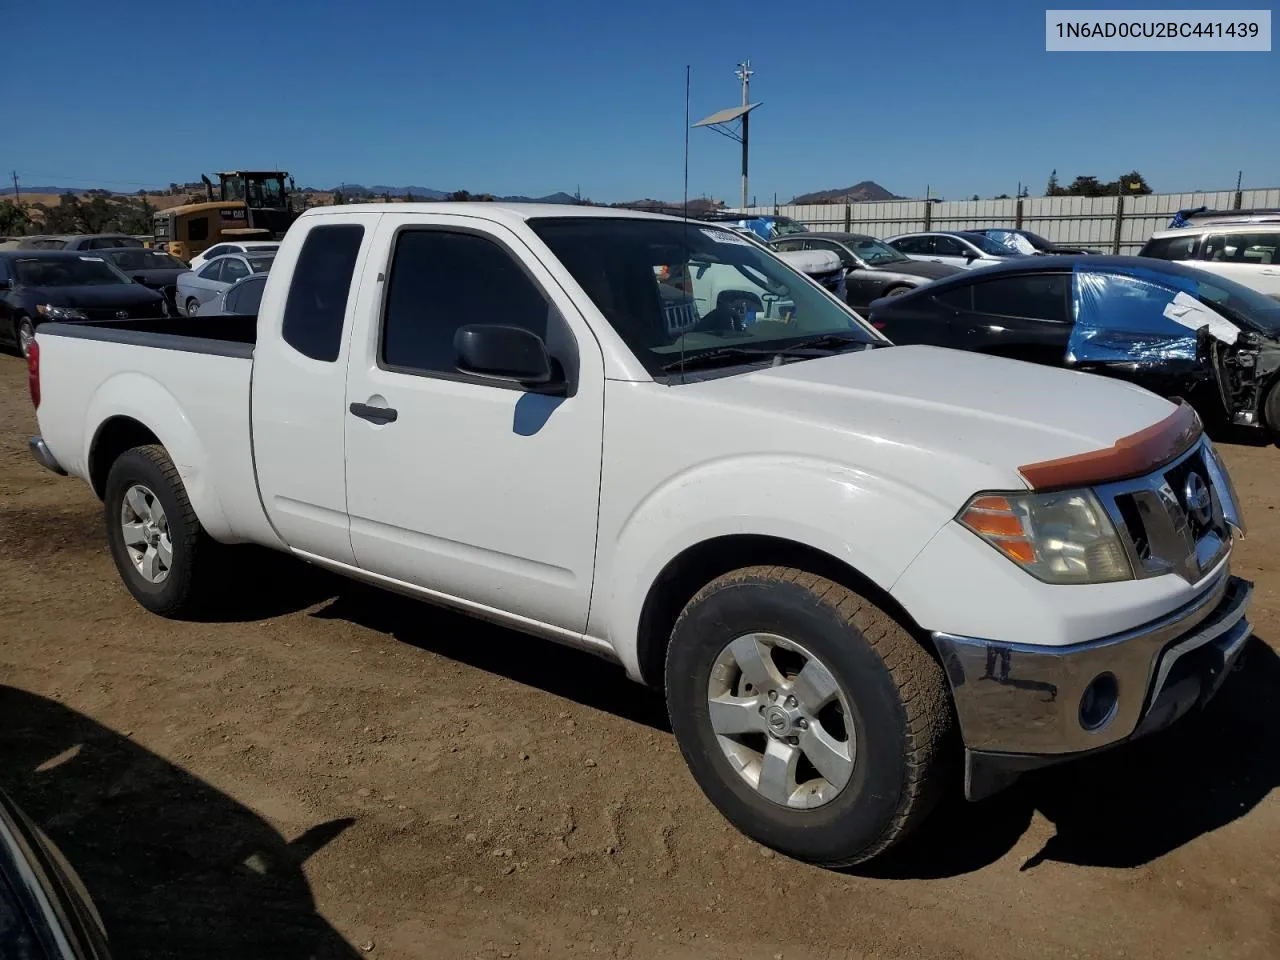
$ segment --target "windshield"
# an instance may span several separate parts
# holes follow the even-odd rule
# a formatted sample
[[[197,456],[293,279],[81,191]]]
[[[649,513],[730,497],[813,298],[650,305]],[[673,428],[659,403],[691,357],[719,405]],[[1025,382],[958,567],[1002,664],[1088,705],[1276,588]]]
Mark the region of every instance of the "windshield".
[[[963,233],[963,238],[986,253],[998,256],[1015,256],[1019,252],[984,234],[978,233]]]
[[[530,226],[560,260],[647,369],[656,376],[678,361],[728,350],[761,351],[765,362],[773,359],[766,351],[781,350],[817,336],[836,335],[857,343],[881,342],[854,314],[766,250],[728,230],[704,224],[654,220],[590,218],[531,219]]]
[[[269,271],[274,259],[274,254],[269,255],[255,254],[249,254],[247,258],[253,273],[265,273]]]
[[[868,237],[859,237],[841,241],[844,245],[863,261],[871,265],[880,265],[889,263],[906,262],[911,259],[878,239]]]
[[[774,238],[784,236],[808,232],[806,227],[798,222],[786,217],[775,217],[773,220],[773,227],[772,234]]]
[[[50,287],[104,285],[133,282],[101,257],[82,256],[76,257],[20,257],[13,262],[15,275],[19,282],[25,285]]]
[[[1036,249],[1043,252],[1049,252],[1055,250],[1055,245],[1046,239],[1030,231],[1019,231],[1019,235],[1025,238]]]
[[[1198,275],[1196,279],[1198,298],[1245,326],[1271,334],[1280,334],[1280,302],[1240,283],[1218,276],[1209,281]]]
[[[186,269],[185,265],[176,258],[168,254],[152,250],[138,249],[123,249],[106,251],[105,256],[123,271],[139,270],[166,269]]]

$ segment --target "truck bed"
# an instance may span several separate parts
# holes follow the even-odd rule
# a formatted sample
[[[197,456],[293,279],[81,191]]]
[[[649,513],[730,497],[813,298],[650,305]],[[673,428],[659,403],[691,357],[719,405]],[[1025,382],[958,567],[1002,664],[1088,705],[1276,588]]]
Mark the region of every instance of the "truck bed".
[[[42,324],[38,329],[41,334],[119,343],[163,349],[236,357],[251,358],[256,341],[257,315],[211,315],[207,316],[101,321],[61,321]]]

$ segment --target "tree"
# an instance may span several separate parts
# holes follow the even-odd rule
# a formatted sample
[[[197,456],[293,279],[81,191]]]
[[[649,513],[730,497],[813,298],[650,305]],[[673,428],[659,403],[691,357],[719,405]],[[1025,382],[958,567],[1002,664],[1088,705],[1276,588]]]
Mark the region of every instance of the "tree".
[[[970,199],[973,201],[977,201],[981,199],[979,195],[975,193]]]
[[[1128,195],[1145,195],[1153,192],[1143,176],[1137,171],[1133,170],[1121,176],[1118,180],[1116,185],[1121,193]]]
[[[1046,196],[1057,196],[1063,193],[1059,185],[1055,167],[1051,172],[1046,188]]]
[[[0,204],[0,235],[12,236],[25,234],[32,223],[32,219],[26,207],[11,200],[2,200]]]
[[[334,205],[341,205],[345,203],[345,198],[343,192],[339,190],[334,192],[332,201]]]
[[[1006,199],[1010,199],[1009,195],[1003,193],[993,198],[999,200]]]
[[[451,192],[446,199],[455,202],[466,202],[473,199],[469,191],[463,190]]]

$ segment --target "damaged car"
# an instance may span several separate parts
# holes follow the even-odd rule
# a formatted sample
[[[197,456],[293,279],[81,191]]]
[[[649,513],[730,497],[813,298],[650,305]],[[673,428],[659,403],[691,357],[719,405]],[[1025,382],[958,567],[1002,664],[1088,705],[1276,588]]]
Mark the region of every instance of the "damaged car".
[[[1164,396],[1187,398],[1204,417],[1237,425],[1264,427],[1280,441],[1280,303],[1236,282],[1182,264],[1137,257],[1072,257],[1029,258],[937,281],[922,289],[871,303],[869,320],[897,344],[929,344],[1011,357],[1125,379]]]

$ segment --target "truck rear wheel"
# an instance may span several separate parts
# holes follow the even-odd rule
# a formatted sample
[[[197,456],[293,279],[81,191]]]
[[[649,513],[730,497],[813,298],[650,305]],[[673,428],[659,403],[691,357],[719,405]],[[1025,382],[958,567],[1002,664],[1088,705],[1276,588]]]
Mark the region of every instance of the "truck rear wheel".
[[[177,469],[163,447],[159,445],[133,447],[120,455],[110,468],[105,487],[104,514],[110,551],[123,582],[138,602],[150,611],[167,617],[178,617],[193,610],[197,599],[198,576],[203,573],[215,545],[204,531],[191,506]]]
[[[666,660],[666,689],[672,727],[699,787],[730,821],[751,838],[798,859],[828,866],[847,866],[872,858],[906,835],[931,809],[937,799],[952,720],[945,677],[939,664],[892,618],[858,594],[825,578],[786,567],[750,567],[728,573],[704,587],[687,605],[675,624]]]

